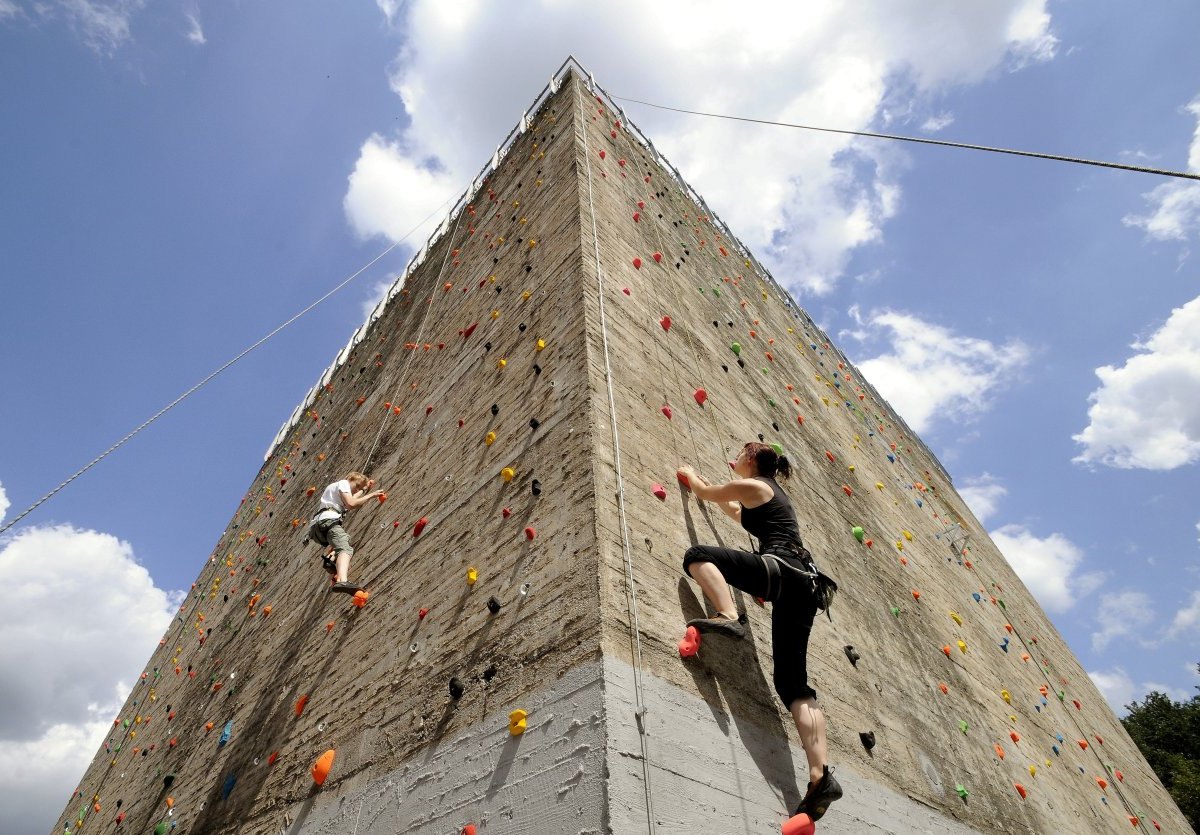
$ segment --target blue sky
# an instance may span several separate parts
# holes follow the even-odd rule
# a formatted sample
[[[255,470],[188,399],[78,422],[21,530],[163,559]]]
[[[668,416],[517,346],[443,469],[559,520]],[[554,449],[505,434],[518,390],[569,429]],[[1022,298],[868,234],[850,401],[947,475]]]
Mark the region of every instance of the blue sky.
[[[574,53],[613,95],[754,117],[921,135],[1200,171],[1200,7],[1184,1],[1138,6],[1021,0],[965,10],[957,3],[808,4],[800,18],[784,4],[731,18],[702,3],[543,3],[323,2],[207,4],[135,0],[0,0],[0,267],[6,312],[0,351],[9,373],[0,412],[0,511],[9,519],[199,379],[355,271],[465,186],[568,53]],[[1200,269],[1200,184],[953,150],[920,148],[703,119],[627,104],[627,112],[923,436],[1112,703],[1117,707],[1157,686],[1179,699],[1194,693],[1200,618]],[[0,803],[0,816],[45,832],[95,750],[101,733],[255,474],[272,437],[414,250],[403,244],[355,282],[186,401],[0,539],[0,566],[12,580],[0,597],[13,622],[0,626],[0,751],[38,762]],[[410,239],[419,246],[441,213]]]

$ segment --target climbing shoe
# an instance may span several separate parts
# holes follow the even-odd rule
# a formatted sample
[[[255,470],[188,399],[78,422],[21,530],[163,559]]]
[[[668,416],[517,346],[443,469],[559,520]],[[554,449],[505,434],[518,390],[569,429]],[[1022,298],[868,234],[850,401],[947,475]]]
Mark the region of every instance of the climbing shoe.
[[[815,784],[809,783],[807,793],[793,814],[807,813],[814,822],[820,819],[828,809],[829,805],[843,796],[843,790],[831,772],[828,766],[824,766],[823,777]]]
[[[745,634],[745,628],[741,617],[734,620],[718,613],[717,617],[691,620],[687,625],[694,627],[700,632],[705,632],[721,634],[734,638],[743,638]]]
[[[335,583],[331,586],[330,590],[334,592],[346,593],[352,595],[362,589],[353,583],[347,581],[345,582],[339,582]]]
[[[323,556],[322,559],[322,565],[325,571],[333,576],[336,576],[337,570],[335,561],[327,556]]]

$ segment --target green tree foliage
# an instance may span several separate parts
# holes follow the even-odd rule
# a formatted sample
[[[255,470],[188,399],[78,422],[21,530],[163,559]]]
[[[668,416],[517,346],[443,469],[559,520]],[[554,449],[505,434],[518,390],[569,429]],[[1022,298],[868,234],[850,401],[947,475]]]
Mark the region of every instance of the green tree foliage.
[[[1188,701],[1176,702],[1160,692],[1151,692],[1141,703],[1135,702],[1125,707],[1129,712],[1122,722],[1148,762],[1195,830],[1200,831],[1200,696],[1194,696]]]

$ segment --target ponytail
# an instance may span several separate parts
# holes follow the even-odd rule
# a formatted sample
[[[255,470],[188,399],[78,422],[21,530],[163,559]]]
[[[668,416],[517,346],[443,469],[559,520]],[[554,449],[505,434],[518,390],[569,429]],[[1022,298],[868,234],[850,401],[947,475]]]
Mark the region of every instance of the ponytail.
[[[791,475],[791,464],[785,455],[777,454],[773,448],[763,443],[750,442],[746,446],[755,461],[756,472],[759,476],[773,478],[777,477],[787,480]]]

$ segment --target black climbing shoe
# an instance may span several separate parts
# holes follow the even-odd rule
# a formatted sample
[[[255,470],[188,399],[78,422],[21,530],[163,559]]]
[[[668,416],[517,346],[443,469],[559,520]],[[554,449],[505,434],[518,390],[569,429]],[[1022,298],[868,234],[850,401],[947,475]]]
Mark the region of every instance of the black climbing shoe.
[[[815,784],[809,783],[807,794],[793,814],[807,813],[814,822],[819,820],[826,812],[830,804],[841,798],[843,794],[843,790],[831,772],[828,766],[824,766],[823,778]]]
[[[700,632],[716,633],[739,639],[744,637],[745,629],[741,618],[731,619],[719,614],[713,618],[696,619],[689,621],[687,625],[694,627]]]
[[[361,590],[361,588],[353,583],[348,581],[344,582],[339,582],[335,583],[331,586],[330,591],[350,594],[352,595]]]
[[[336,578],[337,569],[335,561],[325,555],[322,559],[322,565],[325,571]]]

